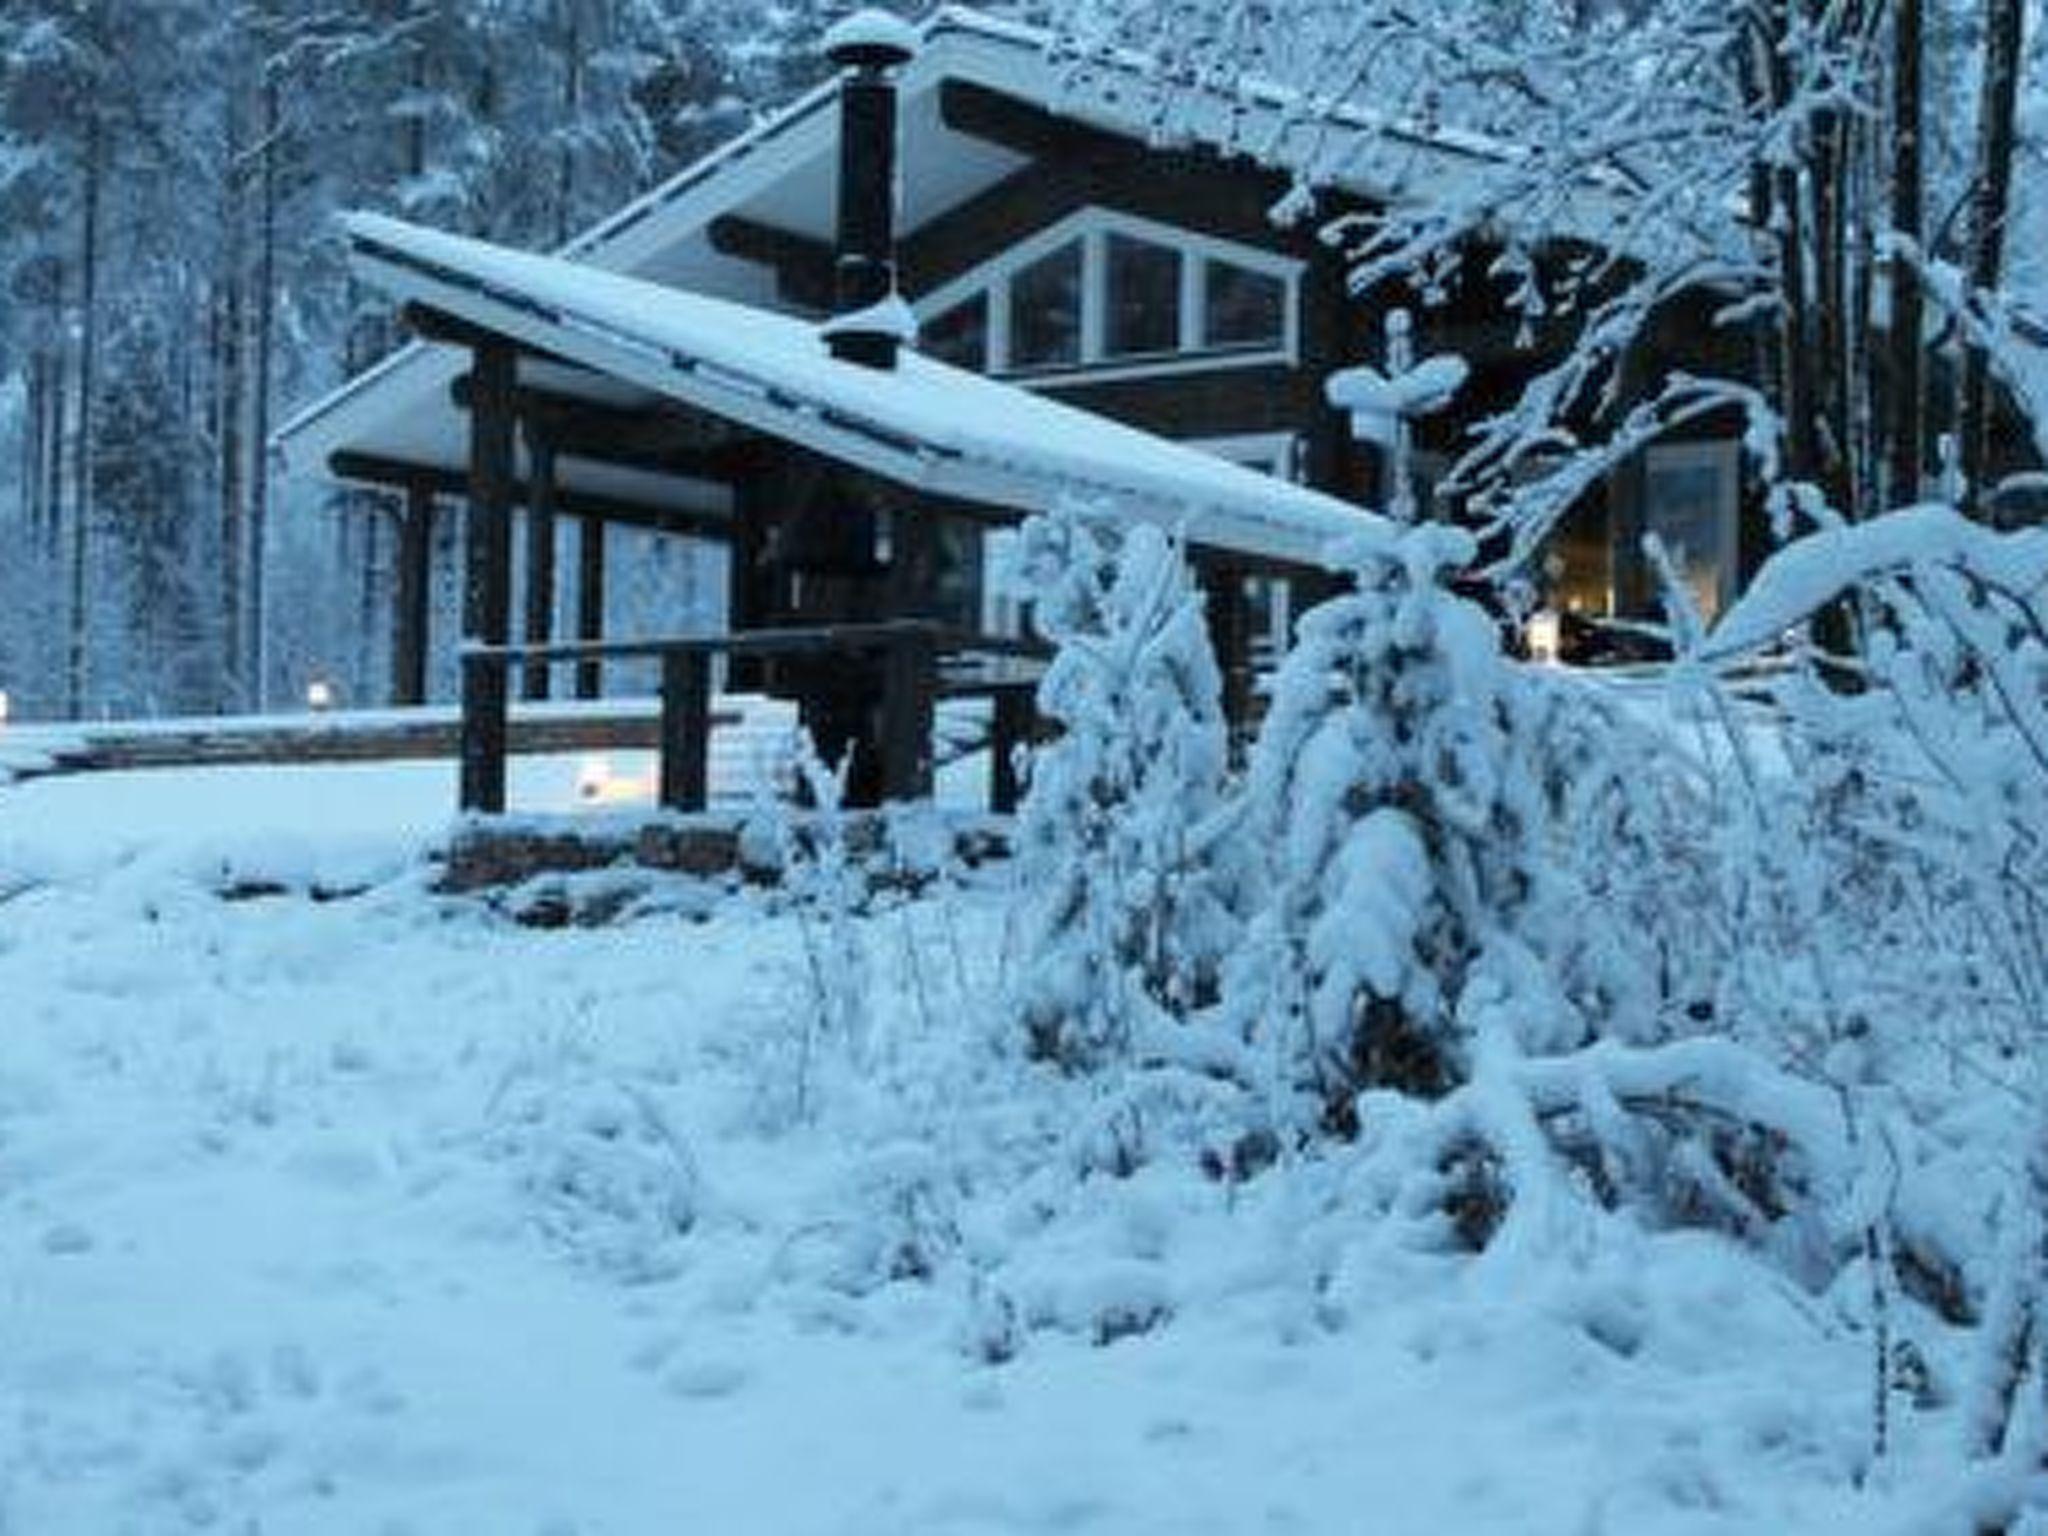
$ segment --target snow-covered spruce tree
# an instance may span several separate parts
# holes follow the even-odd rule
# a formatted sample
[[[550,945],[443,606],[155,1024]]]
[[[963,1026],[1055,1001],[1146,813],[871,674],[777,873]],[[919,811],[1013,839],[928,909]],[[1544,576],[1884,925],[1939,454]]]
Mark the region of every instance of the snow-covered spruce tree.
[[[1685,787],[1667,752],[1568,680],[1542,676],[1505,660],[1491,618],[1444,583],[1472,554],[1468,535],[1439,526],[1360,543],[1355,588],[1304,616],[1254,753],[1243,837],[1268,860],[1255,917],[1229,968],[1220,1018],[1266,1067],[1272,1126],[1292,1136],[1366,1136],[1404,1193],[1399,1201],[1472,1248],[1547,1229],[1546,1214],[1571,1201],[1628,1204],[1656,1221],[1707,1223],[1767,1241],[1787,1216],[1802,1230],[1783,1239],[1803,1253],[1836,1246],[1811,1230],[1799,1198],[1844,1169],[1835,1100],[1717,1031],[1711,1003],[1730,953],[1687,902],[1710,879],[1687,857]],[[1641,866],[1641,881],[1615,877],[1615,867]]]
[[[1035,756],[1019,820],[1023,884],[1031,910],[1016,1003],[1030,1053],[1073,1070],[1099,1065],[1131,1045],[1146,1019],[1183,1016],[1213,995],[1219,964],[1234,935],[1218,862],[1227,746],[1218,672],[1205,626],[1203,604],[1178,544],[1158,527],[1114,520],[1113,508],[1070,506],[1028,522],[1023,531],[1020,575],[1034,602],[1036,625],[1058,649],[1038,692],[1038,707],[1060,734]]]
[[[1237,978],[1270,1028],[1278,1027],[1295,1084],[1312,1090],[1326,1125],[1347,1131],[1355,1094],[1370,1086],[1437,1098],[1465,1076],[1468,1065],[1455,1014],[1468,971],[1491,930],[1509,931],[1539,875],[1526,858],[1533,785],[1516,777],[1498,649],[1487,615],[1446,592],[1441,575],[1470,559],[1470,539],[1448,529],[1424,528],[1361,554],[1356,589],[1309,612],[1282,670],[1252,761],[1250,829],[1274,860],[1272,887],[1251,952],[1261,961]]]

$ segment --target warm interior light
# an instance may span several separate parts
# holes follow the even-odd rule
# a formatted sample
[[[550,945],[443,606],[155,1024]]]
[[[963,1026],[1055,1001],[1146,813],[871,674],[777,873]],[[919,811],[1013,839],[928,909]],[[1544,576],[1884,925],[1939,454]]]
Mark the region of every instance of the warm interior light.
[[[1525,625],[1525,641],[1530,659],[1541,664],[1554,664],[1559,660],[1561,645],[1561,625],[1558,613],[1550,609],[1542,609],[1530,615]]]
[[[332,708],[335,702],[335,692],[332,684],[326,680],[317,678],[309,682],[306,691],[306,701],[309,708],[316,712],[323,712]]]
[[[616,771],[609,758],[600,755],[584,758],[577,772],[575,790],[577,801],[586,804],[614,804],[647,802],[654,798],[655,786],[652,774],[635,775]]]

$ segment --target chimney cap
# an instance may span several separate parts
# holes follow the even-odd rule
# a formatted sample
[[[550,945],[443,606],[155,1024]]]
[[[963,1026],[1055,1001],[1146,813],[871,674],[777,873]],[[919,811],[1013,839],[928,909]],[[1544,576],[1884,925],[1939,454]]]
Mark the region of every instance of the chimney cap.
[[[889,12],[869,7],[845,17],[826,32],[823,39],[823,51],[834,65],[841,68],[864,66],[886,68],[907,62],[918,50],[920,36],[915,27]]]

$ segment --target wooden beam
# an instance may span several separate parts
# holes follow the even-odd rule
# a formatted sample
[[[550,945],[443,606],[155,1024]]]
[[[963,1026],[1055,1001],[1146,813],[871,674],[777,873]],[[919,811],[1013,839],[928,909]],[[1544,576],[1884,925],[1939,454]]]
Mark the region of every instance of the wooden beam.
[[[515,357],[543,361],[580,370],[584,365],[546,349],[518,340],[417,301],[409,301],[402,307],[401,316],[407,327],[423,340],[475,350],[489,344],[501,344],[512,349]]]
[[[705,478],[725,478],[722,468],[737,450],[764,440],[757,434],[656,396],[642,407],[626,407],[585,399],[536,386],[523,385],[515,391],[515,406],[521,422],[545,432],[559,455],[615,463],[660,473],[692,474]],[[450,399],[459,410],[470,410],[475,387],[466,373],[450,381]]]
[[[1053,113],[1037,102],[967,80],[949,79],[940,82],[940,117],[947,128],[1034,160],[1063,158],[1101,152],[1106,148],[1137,144],[1139,140]]]
[[[928,631],[908,630],[884,652],[880,727],[881,789],[884,800],[922,800],[931,798],[933,783],[933,734],[938,681],[935,637]]]
[[[992,698],[990,789],[990,811],[999,814],[1012,814],[1021,802],[1023,787],[1018,760],[1019,750],[1033,739],[1036,685],[1013,685],[995,689]]]
[[[492,336],[477,343],[473,356],[477,393],[471,416],[463,619],[465,641],[501,646],[509,639],[510,597],[510,519],[512,503],[517,352],[510,343]],[[459,804],[464,812],[499,813],[505,809],[505,730],[507,679],[504,667],[468,664],[463,669],[464,733]]]
[[[1205,602],[1205,622],[1220,674],[1222,708],[1232,766],[1240,765],[1249,739],[1253,701],[1250,611],[1244,573],[1240,567],[1219,561],[1198,559],[1195,563]]]
[[[404,507],[399,513],[392,640],[392,703],[403,706],[415,706],[425,702],[431,607],[431,556],[435,495],[431,486],[417,480],[406,488]]]
[[[733,524],[726,514],[660,507],[596,493],[558,489],[553,500],[558,514],[619,523],[655,531],[722,542],[730,538]],[[426,484],[438,495],[462,496],[467,492],[468,480],[462,473],[439,466],[342,449],[329,456],[329,469],[337,478],[347,481],[404,488],[416,483]],[[530,503],[533,488],[525,481],[512,480],[512,500]]]
[[[779,296],[790,303],[824,312],[833,305],[835,257],[829,242],[737,214],[724,214],[712,219],[707,231],[712,248],[725,256],[769,267],[775,272]]]
[[[552,638],[555,601],[556,521],[554,500],[555,452],[545,435],[530,428],[526,432],[530,472],[526,519],[524,612],[523,635],[528,643],[547,644]],[[550,669],[544,662],[529,662],[523,670],[521,694],[526,700],[545,700],[549,695]]]
[[[664,810],[701,811],[706,805],[709,785],[710,681],[709,654],[701,652],[672,652],[661,657],[661,711],[658,803]]]

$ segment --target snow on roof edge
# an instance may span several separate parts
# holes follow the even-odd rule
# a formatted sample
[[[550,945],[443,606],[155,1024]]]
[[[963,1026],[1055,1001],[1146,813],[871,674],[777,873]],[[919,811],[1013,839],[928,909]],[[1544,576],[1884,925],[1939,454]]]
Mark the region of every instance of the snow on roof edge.
[[[1255,555],[1337,567],[1336,544],[1386,531],[1379,515],[1310,489],[1267,476],[1084,410],[908,352],[896,370],[876,370],[834,359],[812,323],[779,313],[413,226],[380,214],[356,213],[345,219],[365,279],[401,298],[432,288],[434,298],[480,323],[521,326],[566,353],[603,352],[617,376],[788,437],[792,419],[814,424],[812,437],[865,438],[867,443],[837,441],[836,456],[912,486],[977,498],[949,477],[949,461],[980,472],[981,498],[1023,510],[1042,505],[1048,494],[1080,487],[1126,496],[1203,541]]]

